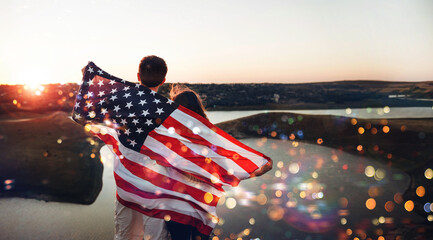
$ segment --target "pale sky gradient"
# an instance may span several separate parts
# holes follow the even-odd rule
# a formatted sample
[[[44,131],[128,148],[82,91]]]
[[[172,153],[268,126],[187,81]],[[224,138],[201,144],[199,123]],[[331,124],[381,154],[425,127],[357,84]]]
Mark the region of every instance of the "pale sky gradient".
[[[111,74],[135,82],[139,60],[144,56],[152,54],[164,57],[169,67],[168,82],[214,83],[242,82],[277,82],[284,83],[344,80],[358,80],[421,81],[433,80],[433,0],[374,0],[370,1],[350,0],[323,0],[317,1],[297,0],[266,1],[252,0],[182,1],[178,0],[166,1],[123,0],[119,1],[85,0],[63,1],[44,0],[32,1],[0,0],[0,84],[27,83],[78,82],[81,78],[81,68],[90,60]]]

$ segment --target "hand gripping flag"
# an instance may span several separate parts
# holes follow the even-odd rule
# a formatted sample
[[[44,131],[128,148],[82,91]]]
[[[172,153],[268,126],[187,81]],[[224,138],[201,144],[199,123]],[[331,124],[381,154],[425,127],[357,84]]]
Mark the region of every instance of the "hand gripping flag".
[[[117,189],[117,198],[120,203],[151,217],[170,219],[176,222],[194,226],[203,234],[210,234],[218,221],[216,214],[217,202],[224,192],[222,186],[235,186],[242,180],[250,177],[252,172],[271,161],[268,157],[241,143],[194,112],[168,99],[138,83],[132,83],[113,76],[98,68],[92,61],[85,68],[82,85],[77,95],[72,116],[75,121],[83,125],[108,145],[115,156],[114,173]]]

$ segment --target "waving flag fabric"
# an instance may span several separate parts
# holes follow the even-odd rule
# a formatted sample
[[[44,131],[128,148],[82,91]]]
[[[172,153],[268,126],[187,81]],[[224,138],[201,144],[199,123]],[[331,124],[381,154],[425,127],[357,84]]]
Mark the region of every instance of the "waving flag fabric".
[[[83,125],[108,145],[115,155],[114,174],[117,187],[117,199],[124,205],[149,216],[167,219],[194,226],[203,234],[209,234],[218,221],[216,214],[216,205],[223,192],[222,186],[235,186],[242,180],[250,177],[252,172],[266,164],[271,159],[241,143],[194,112],[137,83],[132,83],[112,76],[99,68],[91,61],[86,67],[81,86],[76,98],[72,119]]]

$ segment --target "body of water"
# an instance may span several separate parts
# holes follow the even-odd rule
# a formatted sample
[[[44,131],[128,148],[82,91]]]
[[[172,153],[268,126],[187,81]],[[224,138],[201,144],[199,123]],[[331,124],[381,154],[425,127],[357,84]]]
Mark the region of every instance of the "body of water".
[[[214,232],[220,240],[229,237],[249,239],[339,239],[339,236],[364,236],[376,239],[394,227],[402,225],[405,221],[420,222],[425,220],[415,213],[405,211],[402,195],[409,185],[409,177],[403,172],[390,166],[383,165],[362,156],[351,155],[338,150],[317,145],[288,141],[264,139],[244,139],[244,143],[270,156],[274,161],[274,169],[263,176],[244,181],[236,188],[227,189],[227,195],[219,201],[218,212],[221,220]],[[11,198],[0,199],[0,213],[3,217],[0,226],[0,239],[113,239],[115,187],[111,154],[106,146],[100,151],[104,163],[103,188],[96,201],[90,205],[83,205],[40,201],[31,199]],[[215,123],[262,112],[265,111],[237,111],[233,112],[209,112],[210,120]],[[412,117],[414,111],[418,114],[427,111],[425,117],[432,117],[432,109],[428,108],[401,110],[398,118]],[[359,117],[363,111],[351,109],[351,114],[346,110],[306,111],[295,111],[299,113],[327,114],[331,111],[336,111]],[[400,111],[393,108],[382,116],[393,113]]]
[[[258,110],[236,111],[211,111],[207,112],[208,116],[212,123],[217,123],[248,116],[262,113],[273,112],[288,112],[301,114],[322,115],[329,115],[342,116],[354,118],[371,119],[380,119],[387,118],[385,119],[404,118],[433,118],[433,107],[396,107],[394,108],[375,108],[331,109],[307,110]]]

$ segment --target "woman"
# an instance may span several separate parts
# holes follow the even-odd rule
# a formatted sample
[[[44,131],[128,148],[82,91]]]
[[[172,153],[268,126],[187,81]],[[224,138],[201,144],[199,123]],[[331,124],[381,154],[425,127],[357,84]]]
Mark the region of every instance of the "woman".
[[[208,120],[201,98],[197,93],[185,86],[179,85],[172,86],[170,93],[170,98],[175,102],[197,113]],[[172,240],[209,240],[209,236],[201,234],[197,229],[192,226],[179,223],[172,221],[167,221],[166,225],[170,233]],[[191,176],[188,176],[191,180],[196,181],[201,181]]]

